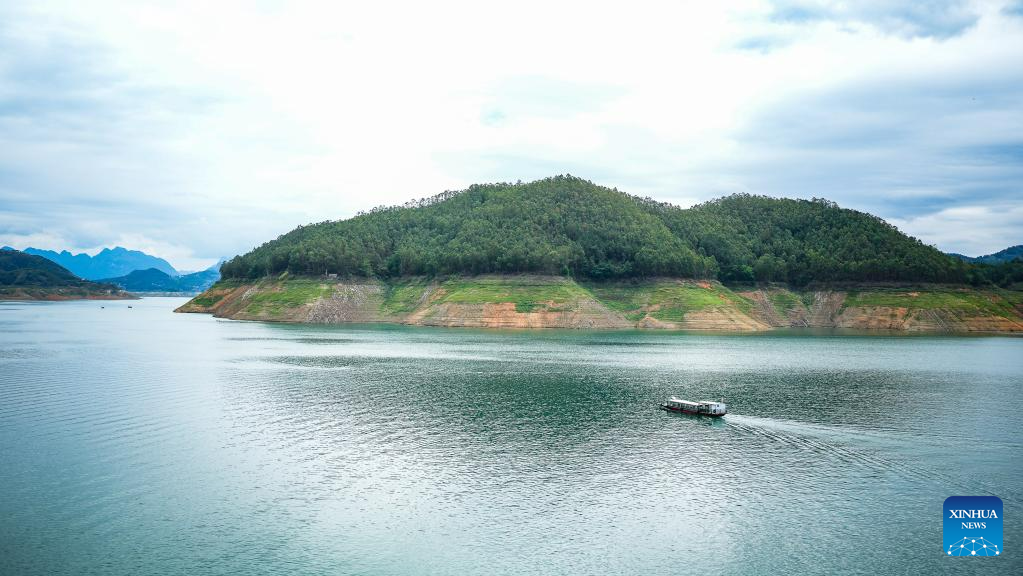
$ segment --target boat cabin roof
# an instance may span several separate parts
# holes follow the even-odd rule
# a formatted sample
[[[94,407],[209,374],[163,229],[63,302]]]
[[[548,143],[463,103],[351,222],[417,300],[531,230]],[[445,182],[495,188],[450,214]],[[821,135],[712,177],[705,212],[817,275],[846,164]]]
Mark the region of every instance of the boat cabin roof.
[[[679,404],[690,406],[711,405],[720,405],[724,403],[713,401],[707,401],[705,400],[696,402],[683,400],[673,396],[669,399],[669,402]]]

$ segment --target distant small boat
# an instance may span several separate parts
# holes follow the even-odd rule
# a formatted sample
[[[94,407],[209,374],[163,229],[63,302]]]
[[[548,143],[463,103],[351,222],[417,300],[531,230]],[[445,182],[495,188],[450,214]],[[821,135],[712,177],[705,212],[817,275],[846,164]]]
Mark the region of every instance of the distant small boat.
[[[724,402],[704,401],[699,401],[695,402],[683,400],[673,396],[661,405],[662,409],[669,411],[708,416],[713,417],[720,417],[727,414],[727,406]]]

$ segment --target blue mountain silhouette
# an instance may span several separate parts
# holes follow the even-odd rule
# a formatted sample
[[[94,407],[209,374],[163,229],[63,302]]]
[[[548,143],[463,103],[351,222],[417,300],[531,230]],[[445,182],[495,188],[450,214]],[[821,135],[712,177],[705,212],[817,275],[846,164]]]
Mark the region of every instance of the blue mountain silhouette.
[[[135,250],[129,250],[122,247],[106,248],[94,256],[83,253],[77,254],[64,250],[59,253],[51,250],[42,250],[29,247],[24,250],[25,253],[44,257],[62,266],[79,277],[91,280],[95,280],[125,276],[133,271],[154,268],[172,276],[179,275],[172,265],[164,259]]]

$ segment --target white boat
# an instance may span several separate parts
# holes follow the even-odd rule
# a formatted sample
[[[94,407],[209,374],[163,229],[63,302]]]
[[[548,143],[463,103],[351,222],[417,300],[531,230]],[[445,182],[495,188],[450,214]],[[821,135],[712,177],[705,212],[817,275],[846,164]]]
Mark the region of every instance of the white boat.
[[[724,416],[727,412],[727,406],[724,402],[706,401],[707,400],[694,402],[680,399],[673,396],[660,406],[663,409],[669,411],[708,416],[713,417],[719,417]]]

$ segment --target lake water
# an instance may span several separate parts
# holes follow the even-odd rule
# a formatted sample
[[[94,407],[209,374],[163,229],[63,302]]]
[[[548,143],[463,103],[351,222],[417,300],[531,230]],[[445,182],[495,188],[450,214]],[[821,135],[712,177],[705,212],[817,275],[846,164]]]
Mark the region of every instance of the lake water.
[[[170,312],[182,299],[153,298],[131,302],[0,303],[0,574],[752,574],[1023,573],[1023,338],[803,334],[717,335],[638,332],[506,332],[378,326],[321,327],[236,322]],[[948,558],[941,553],[942,502],[949,495],[989,495],[1004,500],[1005,554],[997,558]],[[732,412],[721,421],[667,413],[656,407],[671,394],[693,399],[725,397]]]

